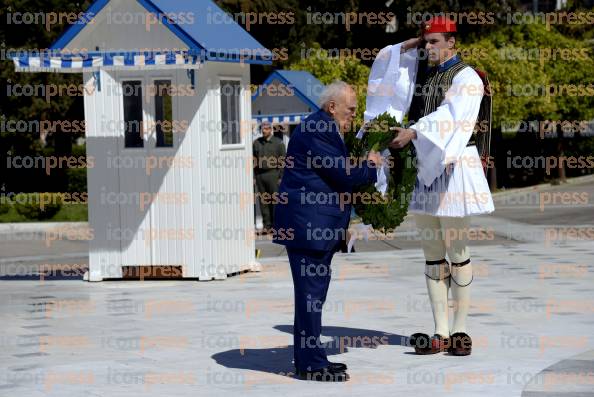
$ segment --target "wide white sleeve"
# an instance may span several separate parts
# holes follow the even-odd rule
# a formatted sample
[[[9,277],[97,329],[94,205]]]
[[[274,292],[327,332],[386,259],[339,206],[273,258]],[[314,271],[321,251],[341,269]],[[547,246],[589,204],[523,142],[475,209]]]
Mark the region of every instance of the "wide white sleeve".
[[[412,98],[416,76],[417,60],[417,49],[412,49],[400,54],[402,43],[385,47],[379,52],[372,65],[368,81],[366,103],[366,109],[363,116],[366,123],[378,115],[387,111],[400,122],[408,111]]]
[[[412,141],[416,149],[417,157],[418,177],[423,184],[430,186],[434,180],[442,174],[447,164],[456,162],[462,154],[472,134],[479,113],[480,105],[484,90],[482,81],[476,72],[470,67],[465,67],[454,78],[451,86],[446,93],[443,101],[439,107],[433,112],[420,119],[410,127],[416,131],[418,137]]]

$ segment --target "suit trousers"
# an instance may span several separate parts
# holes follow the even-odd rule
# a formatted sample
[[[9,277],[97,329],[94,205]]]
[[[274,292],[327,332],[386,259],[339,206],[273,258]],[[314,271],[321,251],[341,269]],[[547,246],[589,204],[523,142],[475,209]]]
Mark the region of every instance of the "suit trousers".
[[[295,308],[293,333],[294,337],[294,358],[295,366],[298,371],[313,371],[326,367],[329,363],[324,349],[321,344],[320,338],[322,323],[322,308],[326,298],[331,277],[331,261],[336,250],[325,251],[301,249],[287,247],[294,287],[294,302]]]

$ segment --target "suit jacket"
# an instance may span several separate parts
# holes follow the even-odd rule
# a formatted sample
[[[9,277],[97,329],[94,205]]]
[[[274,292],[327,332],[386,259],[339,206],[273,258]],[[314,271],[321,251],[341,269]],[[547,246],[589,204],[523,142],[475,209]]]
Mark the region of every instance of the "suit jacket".
[[[376,182],[376,170],[363,161],[350,167],[348,163],[349,156],[348,151],[341,137],[336,123],[325,111],[321,110],[308,116],[294,131],[289,142],[284,172],[279,189],[279,200],[275,206],[273,242],[289,247],[325,251],[337,249],[338,245],[345,237],[351,215],[351,205],[348,199],[341,203],[340,198],[351,194],[355,186]]]

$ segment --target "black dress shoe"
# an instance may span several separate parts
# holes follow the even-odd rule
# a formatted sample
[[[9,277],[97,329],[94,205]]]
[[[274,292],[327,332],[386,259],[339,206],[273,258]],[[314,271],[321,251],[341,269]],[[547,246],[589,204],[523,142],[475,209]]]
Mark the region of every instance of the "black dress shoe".
[[[330,362],[329,365],[329,367],[335,371],[341,371],[343,372],[347,370],[347,365],[343,363],[336,363]]]
[[[421,355],[436,354],[436,353],[448,351],[450,347],[450,338],[444,338],[443,336],[436,334],[432,337],[429,337],[429,335],[421,333],[414,333],[409,339],[410,344],[415,348],[415,353]]]
[[[307,380],[325,382],[347,382],[350,378],[346,372],[334,369],[330,366],[316,370],[312,371],[297,371],[298,377],[303,380]]]
[[[337,363],[329,362],[329,363],[328,367],[334,371],[337,372],[343,372],[347,370],[348,369],[346,364],[342,363]],[[298,372],[297,368],[296,371]]]
[[[470,355],[472,350],[472,339],[468,334],[461,332],[458,333],[454,333],[451,337],[451,342],[450,346],[448,350],[449,353],[455,356],[463,356]]]

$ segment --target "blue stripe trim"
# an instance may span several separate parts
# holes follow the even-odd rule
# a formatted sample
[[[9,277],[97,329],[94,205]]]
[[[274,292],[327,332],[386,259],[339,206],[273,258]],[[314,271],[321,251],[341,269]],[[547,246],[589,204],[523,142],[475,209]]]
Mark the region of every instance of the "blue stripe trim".
[[[257,120],[264,119],[271,120],[274,118],[284,119],[284,118],[288,117],[290,121],[294,121],[298,118],[302,118],[301,119],[305,118],[311,114],[309,113],[301,113],[297,114],[275,114],[257,115],[253,115],[252,118]]]
[[[184,51],[168,52],[121,52],[107,53],[95,52],[82,55],[62,54],[46,51],[38,53],[34,52],[28,54],[20,52],[11,52],[7,55],[14,60],[17,60],[20,67],[31,67],[30,59],[39,58],[39,67],[44,68],[51,68],[51,61],[58,59],[61,63],[59,67],[65,69],[72,68],[73,61],[81,62],[81,67],[86,68],[93,67],[93,63],[99,60],[102,62],[97,66],[114,66],[114,56],[123,56],[124,66],[130,66],[157,65],[156,55],[165,55],[165,65],[178,65],[177,61],[178,56],[182,55],[183,61],[180,65],[197,65],[203,62],[201,56]],[[141,55],[144,56],[144,64],[136,63],[136,57]]]
[[[135,51],[92,51],[74,54],[70,53],[63,53],[58,50],[52,50],[50,51],[11,51],[6,54],[10,58],[20,58],[27,57],[25,58],[38,57],[58,58],[69,59],[76,58],[99,57],[127,56],[136,55],[143,55],[146,57],[157,55],[170,54],[182,54],[198,58],[198,59],[203,60],[202,55],[205,55],[200,51],[193,50],[181,51],[141,51],[143,52]]]
[[[48,52],[49,51],[39,52],[34,51],[26,52],[16,52],[8,52],[7,56],[10,58],[26,58],[39,57],[71,59],[74,58],[103,57],[144,55],[145,57],[157,55],[176,54],[181,54],[199,58],[197,54],[191,51],[169,51],[147,52],[139,52],[135,51],[125,52],[121,51],[115,52],[90,52],[78,54],[62,53],[58,51],[54,51]]]
[[[134,66],[134,55],[132,54],[127,54],[124,58],[124,65],[129,66]]]
[[[60,60],[60,66],[56,68],[69,69],[73,68],[73,58],[67,58],[51,57],[43,56],[27,56],[13,57],[14,60],[18,61],[18,65],[23,68],[31,66],[31,59],[39,58],[39,68],[52,68],[51,62],[52,58]],[[75,61],[82,63],[79,67],[84,68],[88,68],[93,67],[94,62],[101,61],[98,67],[105,66],[114,66],[114,57],[106,54],[103,56],[93,56],[81,57]],[[123,66],[133,66],[156,65],[156,60],[154,56],[149,57],[144,59],[144,64],[137,63],[134,55],[130,53],[124,56],[124,62]],[[190,56],[184,55],[183,59],[183,63],[179,63],[179,65],[194,65],[199,64],[200,60],[197,56]],[[178,65],[177,61],[177,57],[178,53],[166,53],[164,65]]]

